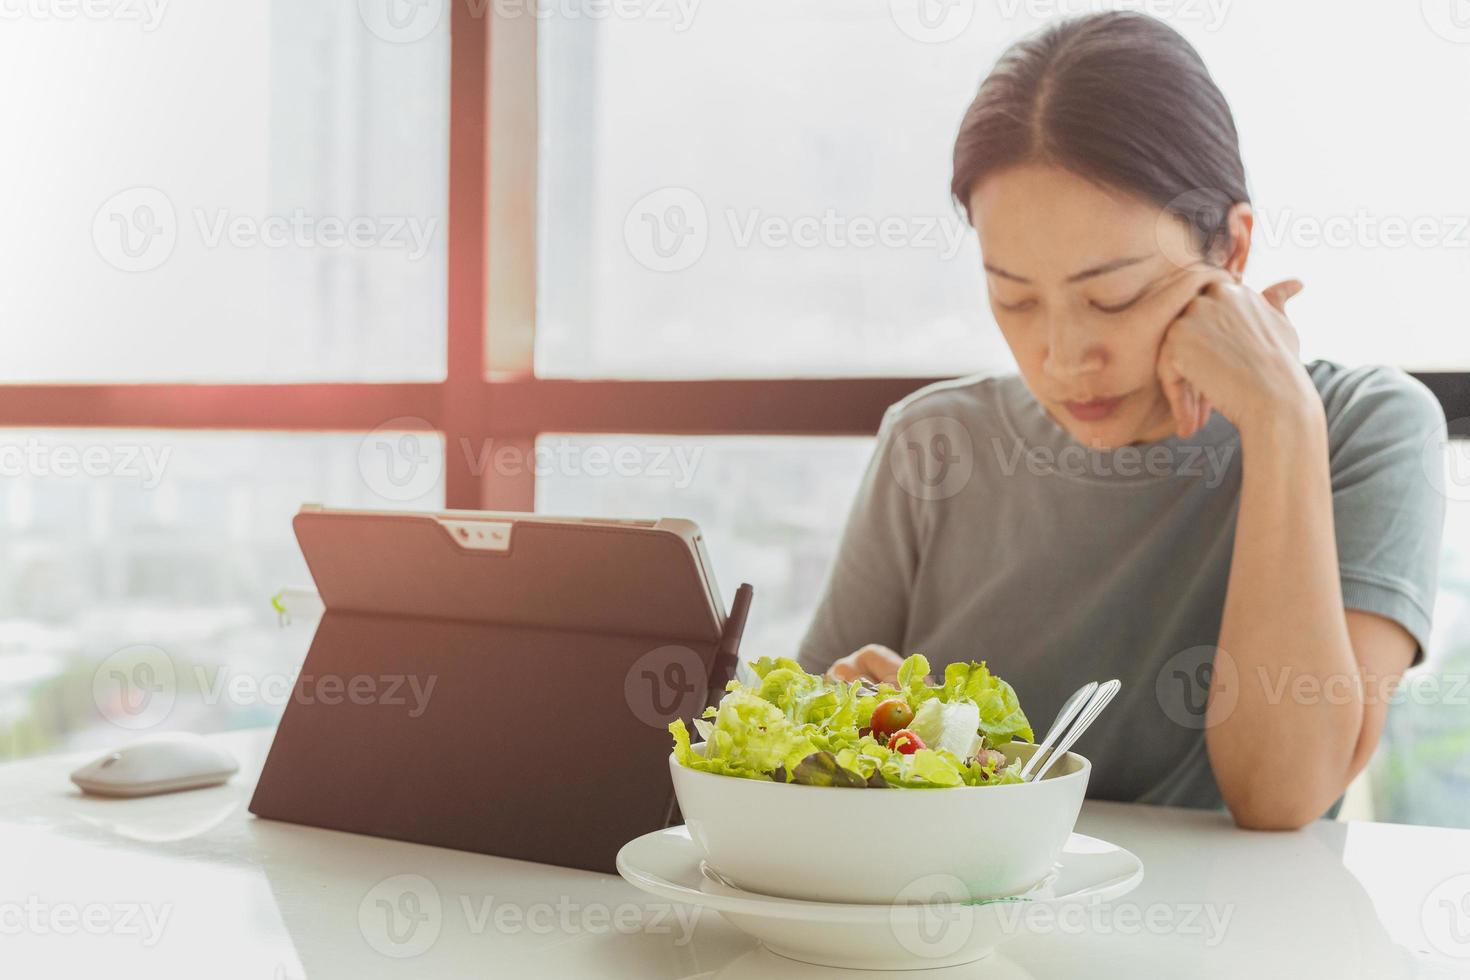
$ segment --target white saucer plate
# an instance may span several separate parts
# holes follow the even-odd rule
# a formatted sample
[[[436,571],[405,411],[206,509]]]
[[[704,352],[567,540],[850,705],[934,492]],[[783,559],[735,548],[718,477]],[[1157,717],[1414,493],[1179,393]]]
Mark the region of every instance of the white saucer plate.
[[[853,969],[904,970],[948,967],[979,960],[1000,944],[1019,935],[1056,932],[1069,906],[1084,906],[1115,899],[1133,890],[1143,880],[1143,863],[1128,850],[1095,838],[1072,833],[1060,856],[1054,874],[1021,896],[978,903],[967,901],[963,883],[951,875],[938,874],[917,878],[892,905],[839,904],[771,897],[732,887],[703,865],[701,850],[683,826],[650,833],[627,843],[616,857],[619,874],[639,889],[662,898],[712,910],[777,954],[804,963]],[[833,873],[862,874],[862,859]]]

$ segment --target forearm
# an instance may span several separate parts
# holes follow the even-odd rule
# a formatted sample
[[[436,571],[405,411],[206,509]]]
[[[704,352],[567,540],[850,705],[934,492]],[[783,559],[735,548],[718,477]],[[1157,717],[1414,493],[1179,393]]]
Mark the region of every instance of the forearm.
[[[1362,684],[1347,627],[1340,588],[1325,421],[1320,403],[1313,392],[1286,399],[1256,421],[1241,423],[1243,473],[1237,528],[1218,648],[1235,666],[1235,692],[1212,688],[1207,718],[1207,744],[1210,760],[1225,801],[1241,825],[1263,828],[1296,827],[1320,815],[1346,787],[1363,721]],[[1230,671],[1217,666],[1215,677],[1228,684]]]

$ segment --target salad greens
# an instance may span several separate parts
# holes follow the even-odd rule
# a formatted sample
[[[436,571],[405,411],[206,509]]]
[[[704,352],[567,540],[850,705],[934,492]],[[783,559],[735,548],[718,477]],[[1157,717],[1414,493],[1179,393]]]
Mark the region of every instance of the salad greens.
[[[923,655],[912,655],[901,664],[896,686],[833,682],[805,672],[794,660],[763,658],[751,665],[758,683],[750,685],[731,680],[718,706],[709,708],[693,723],[705,745],[697,748],[682,720],[670,724],[677,762],[689,768],[721,775],[822,786],[862,788],[928,788],[996,785],[1019,782],[1019,763],[1008,764],[994,748],[1016,739],[1032,742],[1034,735],[1011,686],[991,673],[984,663],[949,664],[939,685],[928,684],[929,664]]]

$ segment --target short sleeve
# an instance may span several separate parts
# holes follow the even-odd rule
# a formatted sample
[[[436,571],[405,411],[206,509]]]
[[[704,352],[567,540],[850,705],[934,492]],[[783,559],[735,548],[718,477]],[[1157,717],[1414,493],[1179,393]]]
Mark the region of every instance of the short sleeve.
[[[857,491],[825,589],[797,657],[805,670],[823,674],[835,661],[869,643],[879,643],[899,650],[903,641],[911,592],[915,581],[919,547],[914,498],[904,490],[892,469],[892,448],[903,402],[889,409],[880,427],[876,447]]]
[[[1419,644],[1414,663],[1421,661],[1429,639],[1445,511],[1444,472],[1445,419],[1439,403],[1423,385],[1397,369],[1375,368],[1346,371],[1330,379],[1322,389],[1327,416],[1335,527],[1344,607],[1374,613],[1401,624]]]

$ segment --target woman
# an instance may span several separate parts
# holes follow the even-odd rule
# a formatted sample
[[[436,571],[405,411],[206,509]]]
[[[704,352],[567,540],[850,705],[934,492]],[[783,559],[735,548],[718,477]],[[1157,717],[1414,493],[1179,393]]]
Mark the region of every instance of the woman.
[[[889,409],[801,658],[805,668],[843,678],[891,678],[903,652],[924,652],[939,671],[949,660],[985,659],[1016,688],[1035,724],[1044,725],[1085,679],[1122,678],[1123,693],[1078,747],[1094,761],[1094,797],[1229,809],[1241,827],[1295,829],[1327,812],[1371,756],[1383,728],[1390,686],[1421,656],[1428,634],[1444,508],[1422,447],[1444,429],[1442,410],[1428,392],[1399,370],[1302,363],[1284,304],[1302,285],[1283,281],[1259,293],[1243,284],[1254,224],[1232,114],[1194,49],[1170,27],[1138,14],[1106,13],[1060,23],[1010,48],[981,86],[956,139],[952,192],[978,232],[991,307],[1021,374],[966,378],[930,386]]]

